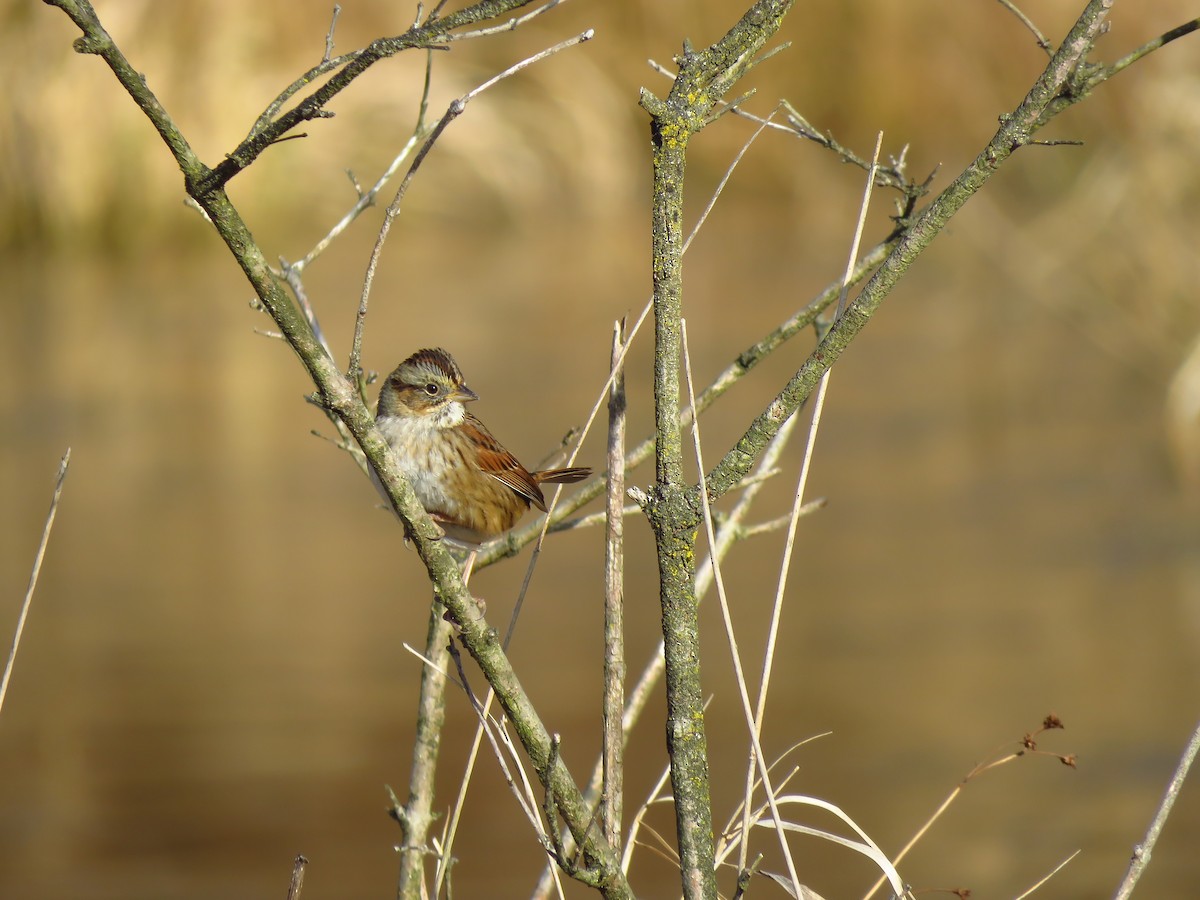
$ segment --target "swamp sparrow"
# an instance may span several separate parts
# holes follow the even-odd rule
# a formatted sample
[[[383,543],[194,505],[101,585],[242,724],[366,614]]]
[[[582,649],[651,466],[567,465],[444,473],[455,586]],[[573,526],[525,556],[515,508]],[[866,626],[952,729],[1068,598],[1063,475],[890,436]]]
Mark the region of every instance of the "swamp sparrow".
[[[380,391],[376,424],[397,455],[401,468],[426,510],[452,540],[473,549],[486,540],[510,529],[531,505],[544,512],[547,508],[540,484],[576,482],[592,474],[589,468],[564,468],[530,472],[492,436],[484,425],[462,405],[479,397],[465,385],[460,369],[448,352],[439,348],[420,350],[401,363],[387,378]]]

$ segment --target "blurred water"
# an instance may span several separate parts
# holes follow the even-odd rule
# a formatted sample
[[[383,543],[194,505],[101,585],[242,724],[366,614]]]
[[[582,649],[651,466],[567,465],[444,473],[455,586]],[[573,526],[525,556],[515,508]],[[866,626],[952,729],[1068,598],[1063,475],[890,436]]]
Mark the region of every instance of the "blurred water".
[[[248,896],[281,889],[294,853],[312,858],[308,890],[338,896],[375,896],[391,882],[395,829],[383,814],[383,783],[403,787],[417,663],[399,647],[423,639],[425,590],[418,565],[348,459],[306,431],[321,426],[296,365],[280,345],[255,334],[236,274],[214,259],[108,271],[79,260],[13,262],[9,307],[21,326],[4,331],[3,568],[7,596],[20,594],[61,448],[74,447],[72,472],[1,732],[5,894],[12,896]],[[1056,711],[1069,729],[1043,739],[1048,749],[1079,754],[1079,771],[1032,758],[980,781],[910,861],[905,876],[1014,890],[1079,846],[1086,854],[1061,876],[1060,891],[1083,897],[1114,884],[1194,717],[1197,626],[1184,581],[1197,542],[1165,463],[1155,387],[1114,364],[1070,327],[1029,309],[1019,318],[997,305],[955,303],[928,278],[880,316],[836,372],[813,480],[829,508],[802,524],[766,745],[775,750],[827,728],[835,734],[795,756],[803,768],[793,787],[839,802],[893,849],[974,763]],[[513,655],[577,772],[589,765],[596,738],[600,603],[598,584],[599,533],[564,536],[545,556]],[[602,372],[604,332],[593,324],[547,351],[547,402],[528,403],[546,378],[509,369],[474,336],[458,353],[489,424],[524,456],[535,456],[583,414]],[[458,891],[523,894],[541,858],[531,838],[507,824],[510,800],[486,763],[463,839]],[[707,619],[717,805],[731,812],[744,745],[717,620]],[[779,542],[767,537],[740,549],[728,573],[747,649],[761,640]],[[653,643],[656,624],[648,530],[633,522],[629,595],[634,665]],[[1163,896],[1198,876],[1187,847],[1197,834],[1198,810],[1186,795],[1151,869]],[[843,893],[864,877],[861,867],[822,848],[804,847],[812,884]],[[641,796],[662,760],[658,726],[649,721],[632,746],[631,799]],[[770,385],[758,374],[713,417],[713,436],[741,427]],[[492,616],[505,617],[526,557],[479,577]],[[462,698],[454,697],[442,784],[449,798],[471,723]],[[672,890],[668,867],[647,859],[638,866],[655,894]],[[448,277],[447,296],[470,297],[483,273]],[[432,337],[429,320],[376,368]],[[643,362],[630,373],[631,393],[644,402],[649,372]],[[700,369],[711,374],[729,350],[703,345]],[[581,299],[620,313],[595,286]],[[793,450],[778,493],[785,495],[799,460]],[[501,891],[491,854],[510,860]],[[376,335],[393,331],[381,305]]]

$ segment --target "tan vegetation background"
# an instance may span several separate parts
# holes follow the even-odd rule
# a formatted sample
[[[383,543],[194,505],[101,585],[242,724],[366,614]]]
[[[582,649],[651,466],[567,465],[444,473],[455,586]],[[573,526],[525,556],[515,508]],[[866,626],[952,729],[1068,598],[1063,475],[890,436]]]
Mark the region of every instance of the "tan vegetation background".
[[[392,891],[398,830],[384,814],[384,783],[404,789],[417,664],[400,646],[423,640],[427,588],[419,565],[349,459],[307,433],[323,426],[300,368],[248,307],[250,289],[182,196],[180,177],[157,138],[97,59],[72,54],[70,22],[42,4],[0,2],[0,316],[0,634],[14,622],[59,455],[73,446],[72,472],[0,731],[0,895],[18,897],[250,897],[282,892],[296,852],[312,859],[304,897],[380,897]],[[1024,149],[922,259],[835,372],[812,487],[830,506],[802,524],[767,752],[828,729],[834,733],[797,753],[796,788],[839,804],[893,851],[974,763],[1055,711],[1068,727],[1047,742],[1080,758],[1078,771],[1032,758],[978,782],[901,870],[916,887],[967,885],[983,896],[1013,895],[1079,847],[1084,851],[1050,889],[1057,896],[1102,896],[1116,885],[1196,715],[1200,602],[1195,458],[1186,456],[1188,423],[1167,417],[1168,385],[1197,341],[1200,77],[1195,39],[1187,38],[1131,68],[1045,134],[1086,146]],[[375,285],[366,364],[382,371],[419,346],[443,344],[459,358],[491,429],[529,462],[583,419],[605,372],[610,324],[648,297],[647,132],[636,91],[666,85],[645,63],[715,39],[741,9],[729,2],[574,0],[524,30],[437,54],[433,109],[530,52],[592,25],[598,37],[486,93],[449,129],[411,192]],[[994,0],[812,0],[793,11],[782,34],[794,46],[755,71],[750,109],[764,114],[785,96],[814,124],[865,155],[882,128],[888,154],[909,144],[910,171],[956,173],[1021,97],[1045,60],[1028,32]],[[769,134],[756,143],[688,259],[686,307],[698,378],[710,376],[842,270],[862,177],[815,146]],[[331,6],[313,2],[111,2],[96,3],[103,21],[208,162],[217,162],[282,86],[320,58]],[[271,150],[230,189],[268,253],[297,259],[354,201],[346,168],[368,183],[410,132],[423,62],[416,54],[381,64],[331,105],[338,116]],[[513,655],[576,772],[588,767],[598,745],[601,535],[565,535],[542,558]],[[491,765],[485,763],[459,848],[458,896],[525,896],[543,859]],[[310,270],[307,284],[335,347],[344,357],[378,210]],[[725,649],[713,617],[708,667],[717,819],[732,812],[746,751]],[[1188,896],[1199,881],[1200,800],[1187,789],[1142,886],[1147,897]],[[715,411],[705,433],[711,455],[720,452],[806,353],[806,338],[745,380]],[[740,549],[727,572],[748,646],[766,619],[780,542],[768,537]],[[648,530],[630,524],[629,619],[632,666],[655,644],[657,623]],[[1195,13],[1186,2],[1119,3],[1101,50],[1111,60]],[[687,193],[696,213],[752,127],[728,118],[697,141]],[[805,880],[827,896],[853,896],[872,875],[865,864],[823,844],[799,842]],[[347,0],[335,35],[339,52],[408,27],[411,6]],[[638,803],[665,762],[659,725],[649,721],[631,745],[630,803]],[[498,622],[508,612],[528,554],[473,582]],[[449,802],[472,726],[462,699],[453,703],[441,794]],[[649,343],[644,339],[630,368],[631,436],[649,429]],[[671,896],[673,867],[646,849],[635,860],[633,883],[648,896]],[[1030,0],[1022,8],[1055,40],[1083,3]],[[798,447],[778,483],[779,511],[800,465]],[[869,237],[885,233],[888,198],[879,194]],[[598,434],[582,454],[594,466],[604,457]]]

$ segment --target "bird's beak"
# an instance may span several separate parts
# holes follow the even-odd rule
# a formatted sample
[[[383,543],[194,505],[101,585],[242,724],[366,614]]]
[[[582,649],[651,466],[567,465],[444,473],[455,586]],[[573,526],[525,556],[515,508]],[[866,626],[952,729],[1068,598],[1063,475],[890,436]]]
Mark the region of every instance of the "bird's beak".
[[[466,402],[474,401],[479,399],[477,394],[465,385],[458,385],[450,395],[449,399],[453,401]]]

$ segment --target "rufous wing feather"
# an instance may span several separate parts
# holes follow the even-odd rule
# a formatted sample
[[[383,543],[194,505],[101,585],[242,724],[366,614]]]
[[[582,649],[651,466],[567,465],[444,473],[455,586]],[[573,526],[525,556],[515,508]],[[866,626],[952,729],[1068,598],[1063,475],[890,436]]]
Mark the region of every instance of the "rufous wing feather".
[[[546,510],[544,497],[533,475],[508,451],[494,438],[477,418],[468,414],[459,427],[468,433],[476,447],[478,464],[481,470],[507,486],[542,511]]]
[[[575,483],[589,477],[592,473],[591,468],[581,467],[567,467],[534,472],[533,477],[539,484],[544,483],[566,484]]]

